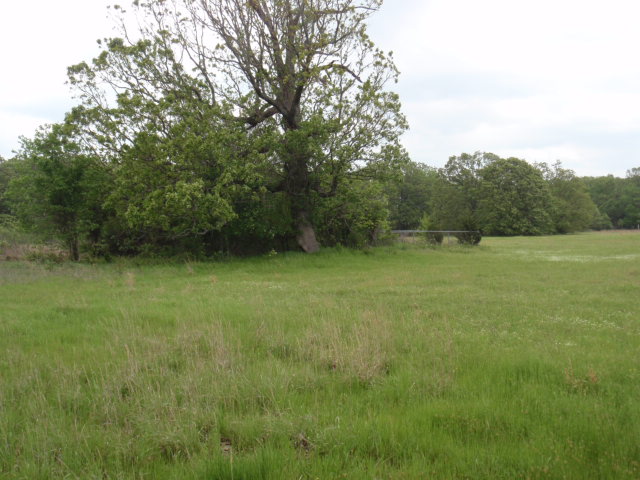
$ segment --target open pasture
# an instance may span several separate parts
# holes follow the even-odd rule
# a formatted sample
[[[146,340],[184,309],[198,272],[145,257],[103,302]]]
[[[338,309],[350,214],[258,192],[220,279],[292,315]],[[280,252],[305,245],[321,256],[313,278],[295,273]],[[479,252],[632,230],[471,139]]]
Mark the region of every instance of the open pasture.
[[[104,265],[70,264],[55,266],[0,261],[0,479],[239,479],[588,478],[640,478],[640,234],[603,233],[552,237],[486,238],[477,248],[403,245],[366,251],[328,250],[315,255],[285,254],[212,263],[145,264],[129,260]]]

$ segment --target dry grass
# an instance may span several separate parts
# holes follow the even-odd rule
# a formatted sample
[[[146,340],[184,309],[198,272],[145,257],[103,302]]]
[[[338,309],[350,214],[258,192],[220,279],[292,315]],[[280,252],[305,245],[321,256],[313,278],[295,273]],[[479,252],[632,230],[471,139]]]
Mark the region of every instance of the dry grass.
[[[0,260],[9,261],[24,261],[62,263],[69,260],[68,252],[58,245],[52,244],[32,244],[14,243],[4,245],[0,244]]]
[[[392,366],[394,337],[393,329],[388,316],[381,312],[367,310],[355,316],[355,321],[350,324],[329,319],[325,319],[309,328],[296,346],[300,356],[312,362],[320,368],[342,373],[348,377],[363,383],[370,383],[388,374]]]

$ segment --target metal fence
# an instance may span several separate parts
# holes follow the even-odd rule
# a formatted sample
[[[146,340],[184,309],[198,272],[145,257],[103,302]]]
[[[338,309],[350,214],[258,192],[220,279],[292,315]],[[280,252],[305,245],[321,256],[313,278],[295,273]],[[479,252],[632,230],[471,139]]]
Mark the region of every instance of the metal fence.
[[[447,241],[447,245],[451,245],[451,235],[462,234],[476,234],[481,235],[480,231],[472,231],[450,230],[392,230],[391,233],[400,235],[400,237],[407,237],[412,236],[416,234],[441,234],[444,236],[446,233]]]

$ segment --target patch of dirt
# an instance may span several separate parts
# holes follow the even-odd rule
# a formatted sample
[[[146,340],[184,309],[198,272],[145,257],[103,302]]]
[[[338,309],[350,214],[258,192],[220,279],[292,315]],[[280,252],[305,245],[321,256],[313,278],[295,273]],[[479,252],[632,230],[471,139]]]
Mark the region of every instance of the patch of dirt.
[[[232,453],[232,444],[230,439],[222,437],[220,440],[220,446],[221,450],[224,455],[231,455]]]
[[[294,441],[294,445],[296,449],[308,453],[313,449],[313,445],[311,441],[306,437],[304,433],[299,433]]]

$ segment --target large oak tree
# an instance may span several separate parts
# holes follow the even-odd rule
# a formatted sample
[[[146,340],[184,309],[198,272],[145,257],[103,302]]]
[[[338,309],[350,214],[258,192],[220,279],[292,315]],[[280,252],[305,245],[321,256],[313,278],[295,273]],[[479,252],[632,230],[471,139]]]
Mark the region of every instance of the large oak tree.
[[[309,253],[319,249],[314,222],[314,199],[330,198],[355,179],[377,178],[407,156],[397,140],[406,127],[397,96],[385,87],[398,76],[391,57],[376,48],[366,33],[366,19],[380,8],[382,0],[153,0],[133,2],[135,23],[128,12],[120,16],[121,37],[103,41],[103,53],[94,60],[70,68],[70,80],[82,94],[84,106],[75,112],[85,126],[94,146],[117,161],[157,160],[168,151],[156,145],[175,141],[177,128],[181,136],[195,135],[201,140],[213,131],[226,152],[219,161],[215,151],[189,154],[191,164],[199,154],[205,164],[212,164],[222,180],[217,184],[216,205],[224,205],[222,214],[203,223],[208,228],[218,228],[232,216],[220,191],[235,181],[243,159],[254,167],[251,173],[261,175],[262,188],[285,195],[299,246]],[[169,156],[160,160],[167,166],[179,161]],[[142,135],[145,145],[154,144],[150,152],[140,147]],[[220,132],[232,132],[226,138]]]

